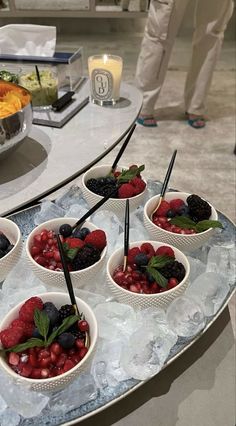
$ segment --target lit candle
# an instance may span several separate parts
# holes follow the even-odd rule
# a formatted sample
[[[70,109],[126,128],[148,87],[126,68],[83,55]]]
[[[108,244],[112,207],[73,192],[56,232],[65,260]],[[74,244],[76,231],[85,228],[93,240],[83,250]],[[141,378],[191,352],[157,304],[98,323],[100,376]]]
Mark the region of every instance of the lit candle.
[[[101,105],[110,104],[115,104],[119,100],[120,96],[120,87],[122,71],[122,64],[123,66],[122,58],[118,56],[103,54],[105,55],[97,55],[89,57],[88,62],[88,66],[91,85],[91,97],[93,102]]]

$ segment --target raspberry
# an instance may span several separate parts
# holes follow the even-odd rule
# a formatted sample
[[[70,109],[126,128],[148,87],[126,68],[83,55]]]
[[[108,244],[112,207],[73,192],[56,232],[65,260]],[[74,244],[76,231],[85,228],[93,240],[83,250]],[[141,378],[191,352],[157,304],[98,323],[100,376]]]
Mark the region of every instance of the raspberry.
[[[170,201],[170,206],[171,210],[174,210],[175,212],[179,212],[178,211],[180,208],[181,207],[185,204],[183,200],[179,199],[174,199]]]
[[[128,262],[129,264],[133,264],[135,263],[135,259],[136,255],[140,254],[141,251],[140,250],[138,247],[134,247],[130,249],[129,248],[128,255]]]
[[[11,328],[3,330],[0,334],[0,339],[2,343],[3,347],[7,349],[12,347],[22,342],[23,334],[24,336],[24,331],[20,328]]]
[[[84,241],[86,244],[90,244],[101,251],[105,248],[106,244],[106,235],[104,231],[102,230],[97,230],[90,232],[86,237]]]
[[[153,247],[150,243],[143,243],[140,248],[142,252],[146,254],[149,260],[152,256],[156,255],[155,254],[155,251]]]
[[[114,177],[117,178],[121,175],[121,172],[120,171],[116,171],[115,173],[114,171]]]
[[[135,194],[135,190],[133,186],[129,183],[123,183],[118,190],[118,197],[121,198],[129,198],[134,196]]]
[[[42,300],[38,297],[32,297],[26,301],[22,306],[19,312],[19,319],[26,322],[33,322],[34,320],[34,312],[36,308],[40,310],[44,309],[43,308],[43,304]]]
[[[23,331],[25,337],[31,337],[33,332],[34,326],[34,324],[33,323],[25,322],[19,319],[16,319],[11,323],[10,328],[21,328]]]
[[[156,251],[156,256],[164,256],[162,255],[167,256],[174,257],[175,259],[175,255],[174,252],[172,248],[167,246],[160,246]]]
[[[68,238],[67,237],[66,242],[69,246],[71,248],[79,248],[83,247],[85,243],[81,239],[77,238]]]
[[[135,195],[137,195],[144,191],[144,190],[146,186],[146,183],[140,178],[136,177],[132,179],[129,183],[134,186],[135,191]]]
[[[155,215],[160,216],[166,216],[167,213],[170,208],[171,208],[169,203],[167,201],[163,200],[162,200],[160,204],[160,205],[155,213]]]

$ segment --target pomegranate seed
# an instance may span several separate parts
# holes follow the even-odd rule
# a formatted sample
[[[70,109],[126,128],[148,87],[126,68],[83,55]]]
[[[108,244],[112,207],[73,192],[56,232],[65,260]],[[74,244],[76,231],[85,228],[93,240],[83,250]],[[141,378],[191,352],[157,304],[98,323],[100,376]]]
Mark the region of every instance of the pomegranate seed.
[[[53,253],[54,260],[57,262],[60,262],[61,261],[60,252],[58,250],[54,250]]]
[[[63,369],[64,373],[65,372],[69,370],[75,366],[75,364],[71,359],[67,359],[65,362]]]
[[[59,343],[55,342],[53,343],[52,344],[50,348],[50,351],[57,355],[60,355],[62,352],[62,348]]]
[[[138,291],[136,284],[131,284],[129,290],[136,293],[139,293],[139,289]]]
[[[55,270],[55,267],[52,265],[50,265],[46,268],[50,270]]]
[[[76,349],[74,348],[72,348],[68,350],[68,354],[70,357],[76,353]]]
[[[40,350],[40,351],[38,355],[38,359],[41,360],[41,359],[50,357],[50,352],[48,350],[44,349]]]
[[[65,362],[67,358],[67,355],[65,353],[61,353],[60,357],[59,358],[56,363],[56,366],[59,367],[63,367]]]
[[[13,352],[12,351],[9,355],[9,356],[8,360],[9,364],[16,366],[19,364],[20,358],[18,354]]]
[[[76,354],[72,356],[71,359],[73,361],[75,365],[79,363],[81,359],[79,355],[80,354]]]
[[[34,237],[34,241],[36,245],[37,244],[38,246],[38,244],[41,245],[41,235],[40,234],[36,234]]]
[[[23,364],[20,370],[20,375],[21,375],[25,377],[29,377],[31,375],[32,371],[32,366],[29,364]]]
[[[80,331],[88,331],[89,329],[89,325],[87,321],[85,320],[81,320],[79,321],[78,322],[78,327]]]
[[[31,254],[34,258],[34,256],[39,254],[41,251],[40,247],[36,246],[33,246],[31,249]]]
[[[50,374],[50,373],[49,369],[45,368],[43,369],[41,369],[41,378],[48,378]]]
[[[47,261],[44,257],[40,255],[36,255],[34,258],[34,259],[38,264],[42,266],[46,266],[47,262]]]
[[[46,233],[42,233],[41,236],[41,240],[42,242],[46,242],[48,239],[47,231]]]
[[[43,254],[47,259],[49,259],[53,258],[54,254],[53,256],[53,251],[49,250],[51,251],[47,251],[45,250],[44,249]]]
[[[37,358],[35,354],[30,354],[29,357],[29,363],[30,363],[32,367],[37,367],[38,365]]]
[[[50,356],[51,362],[55,364],[57,359],[57,355],[53,352],[51,352]]]
[[[49,238],[47,242],[50,247],[53,246],[54,242],[52,238]]]
[[[124,279],[125,275],[123,272],[119,271],[120,272],[115,273],[113,276],[114,281],[119,285],[122,284],[122,283]]]
[[[88,351],[89,350],[85,347],[84,348],[80,348],[82,349],[79,351],[80,360],[81,359],[85,356]]]
[[[36,379],[40,379],[41,377],[41,369],[39,368],[33,368],[32,372],[31,373],[30,377]]]
[[[84,340],[82,339],[76,339],[75,344],[78,349],[83,349],[81,348],[85,347],[84,344]]]
[[[168,280],[167,289],[170,289],[176,287],[179,283],[177,279],[172,277],[173,278],[171,278]]]
[[[44,368],[49,366],[51,363],[51,356],[50,356],[46,358],[42,358],[39,362],[40,367]]]
[[[164,223],[165,225],[168,220],[167,217],[163,216],[159,217],[159,222],[164,225]]]

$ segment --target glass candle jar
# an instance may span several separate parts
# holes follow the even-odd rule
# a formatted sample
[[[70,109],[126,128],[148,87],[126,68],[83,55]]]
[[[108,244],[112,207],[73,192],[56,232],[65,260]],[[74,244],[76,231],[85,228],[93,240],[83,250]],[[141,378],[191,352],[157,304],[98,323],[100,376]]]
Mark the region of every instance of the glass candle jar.
[[[88,65],[90,81],[91,89],[91,98],[92,102],[101,105],[112,105],[116,104],[120,97],[120,86],[122,73],[123,63],[122,58],[118,56],[103,54],[105,55],[95,55],[88,58]]]

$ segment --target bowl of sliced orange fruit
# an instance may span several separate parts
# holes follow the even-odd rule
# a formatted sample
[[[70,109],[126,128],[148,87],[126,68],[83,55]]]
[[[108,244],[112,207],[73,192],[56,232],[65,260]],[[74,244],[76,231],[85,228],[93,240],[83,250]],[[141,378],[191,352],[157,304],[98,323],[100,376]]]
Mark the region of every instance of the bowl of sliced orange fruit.
[[[5,81],[0,79],[0,160],[4,159],[8,155],[20,145],[28,134],[31,128],[33,117],[30,92],[24,88],[14,83]]]

